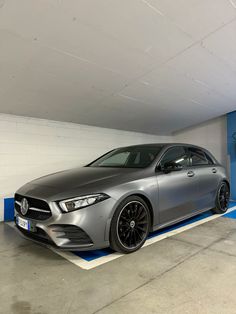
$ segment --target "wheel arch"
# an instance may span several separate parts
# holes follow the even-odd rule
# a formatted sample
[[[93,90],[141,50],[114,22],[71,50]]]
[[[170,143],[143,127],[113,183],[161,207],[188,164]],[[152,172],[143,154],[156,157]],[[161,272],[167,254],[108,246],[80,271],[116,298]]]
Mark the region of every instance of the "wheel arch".
[[[230,183],[228,179],[224,177],[225,178],[223,178],[220,180],[219,180],[217,188],[215,197],[217,197],[217,194],[220,187],[222,183],[226,183],[228,186],[230,191]]]
[[[212,212],[216,214],[222,214],[226,213],[228,208],[229,208],[230,196],[230,184],[227,178],[222,178],[219,182],[216,195],[215,204],[214,208],[212,208]],[[227,206],[225,203],[225,207],[222,209],[221,205],[219,201],[219,194],[222,184],[226,184],[228,186],[229,192],[229,197]]]
[[[111,221],[114,215],[117,208],[121,202],[122,202],[127,198],[132,196],[136,197],[135,196],[139,197],[147,204],[151,219],[151,224],[150,228],[152,232],[154,220],[154,209],[151,200],[145,195],[144,194],[137,191],[132,192],[134,193],[127,194],[122,197],[117,204],[115,208],[112,212],[112,214],[108,220],[106,225],[105,232],[105,240],[108,241],[110,237],[110,233]]]
[[[139,197],[147,204],[149,211],[151,219],[151,228],[153,227],[154,215],[153,207],[151,202],[148,197],[140,193],[136,193],[134,194],[129,195],[131,196],[135,196]]]
[[[230,183],[228,179],[226,178],[225,178],[221,181],[224,182],[228,185],[230,191]]]
[[[123,253],[130,253],[135,251],[142,247],[146,240],[150,231],[152,231],[153,227],[153,210],[151,202],[148,197],[140,193],[131,193],[124,198],[120,201],[115,210],[119,209],[118,213],[115,211],[109,225],[109,243],[111,248],[115,251]],[[146,226],[141,237],[141,241],[136,241],[135,239],[134,247],[130,246],[122,241],[119,236],[118,229],[118,224],[120,216],[123,210],[126,206],[133,202],[138,202],[140,205],[142,201],[146,205],[141,207],[145,208],[147,218],[149,215],[149,218],[145,223]],[[131,218],[135,220],[137,218]],[[131,234],[131,240],[132,238],[132,232]],[[148,224],[149,219],[150,225]]]

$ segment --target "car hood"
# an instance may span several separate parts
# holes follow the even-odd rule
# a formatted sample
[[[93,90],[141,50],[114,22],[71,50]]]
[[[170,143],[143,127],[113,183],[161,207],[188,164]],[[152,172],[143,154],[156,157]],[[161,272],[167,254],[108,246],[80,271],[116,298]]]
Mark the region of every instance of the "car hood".
[[[66,196],[70,194],[73,195],[75,190],[81,193],[88,192],[89,190],[94,191],[98,191],[102,192],[103,189],[124,182],[126,177],[129,179],[132,173],[137,173],[138,169],[123,168],[89,167],[83,167],[59,172],[42,177],[30,182],[17,191],[18,194],[34,195],[35,197],[56,198],[63,194]]]

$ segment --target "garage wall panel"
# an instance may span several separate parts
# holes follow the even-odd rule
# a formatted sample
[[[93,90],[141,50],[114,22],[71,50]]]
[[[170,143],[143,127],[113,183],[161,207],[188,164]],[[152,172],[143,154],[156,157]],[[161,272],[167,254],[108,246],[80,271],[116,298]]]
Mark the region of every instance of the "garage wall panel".
[[[214,119],[208,121],[193,127],[188,128],[183,130],[179,132],[174,133],[173,136],[175,142],[181,142],[193,144],[201,146],[209,150],[223,165],[227,167],[227,125],[226,116],[221,116],[221,117]]]
[[[0,180],[0,222],[5,216],[9,220],[12,216],[12,204],[11,199],[18,188],[27,182],[41,176],[54,172],[75,167],[82,166],[87,163],[108,151],[116,147],[141,143],[164,142],[168,142],[172,141],[172,137],[168,136],[160,136],[95,127],[70,123],[64,123],[60,122],[0,114],[0,169],[1,173]],[[4,207],[7,212],[4,213]]]

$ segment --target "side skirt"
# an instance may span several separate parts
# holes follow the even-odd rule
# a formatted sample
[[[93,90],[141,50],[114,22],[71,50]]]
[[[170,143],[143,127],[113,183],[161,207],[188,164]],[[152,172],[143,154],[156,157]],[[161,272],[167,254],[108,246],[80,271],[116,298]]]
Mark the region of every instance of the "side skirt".
[[[193,217],[208,211],[212,209],[213,208],[208,208],[206,209],[200,210],[195,213],[192,214],[192,213],[179,218],[163,224],[159,224],[154,226],[153,227],[151,231],[152,232],[156,231],[161,229],[178,223]]]

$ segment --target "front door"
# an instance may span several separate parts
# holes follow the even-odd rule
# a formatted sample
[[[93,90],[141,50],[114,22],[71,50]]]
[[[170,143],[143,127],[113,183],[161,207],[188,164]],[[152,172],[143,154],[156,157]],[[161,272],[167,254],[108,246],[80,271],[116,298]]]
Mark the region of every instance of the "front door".
[[[187,148],[180,146],[175,146],[167,150],[161,160],[157,168],[157,172],[159,207],[160,223],[163,224],[173,221],[193,213],[197,210],[197,203],[199,190],[198,183],[198,179],[193,170],[189,166],[189,158]],[[183,167],[181,170],[177,169],[181,167],[176,167],[177,171],[172,171],[167,173],[163,170],[166,164],[175,164]]]

